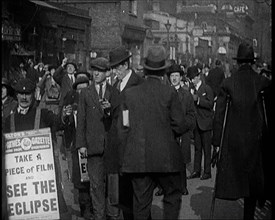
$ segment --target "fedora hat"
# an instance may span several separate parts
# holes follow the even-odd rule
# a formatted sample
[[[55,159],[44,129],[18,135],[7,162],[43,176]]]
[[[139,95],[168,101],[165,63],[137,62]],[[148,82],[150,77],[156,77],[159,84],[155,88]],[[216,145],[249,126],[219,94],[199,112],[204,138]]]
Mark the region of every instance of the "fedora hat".
[[[125,46],[121,46],[119,47],[118,47],[114,49],[109,52],[109,58],[110,66],[113,67],[127,60],[128,59],[132,56],[128,50],[127,50]]]
[[[161,70],[168,68],[170,66],[170,62],[166,60],[166,51],[164,47],[162,46],[151,46],[148,50],[146,58],[145,58],[143,66],[144,68],[145,69],[154,71]]]
[[[240,62],[244,62],[255,61],[255,59],[258,59],[254,56],[254,52],[253,48],[250,44],[246,43],[241,43],[238,48],[237,55],[238,56],[233,58],[233,59],[238,61]]]
[[[110,69],[110,65],[108,59],[107,59],[103,57],[98,57],[91,61],[91,65],[90,65],[92,69],[95,69],[103,71],[108,71]]]

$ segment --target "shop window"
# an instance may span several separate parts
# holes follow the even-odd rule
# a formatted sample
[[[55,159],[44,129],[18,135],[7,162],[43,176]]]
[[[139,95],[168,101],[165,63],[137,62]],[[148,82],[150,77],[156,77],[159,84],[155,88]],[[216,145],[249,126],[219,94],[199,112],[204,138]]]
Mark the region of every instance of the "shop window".
[[[130,0],[129,5],[129,13],[132,15],[137,16],[137,1],[135,0]]]
[[[153,1],[152,5],[153,7],[153,11],[160,11],[160,2],[155,0],[156,1]]]

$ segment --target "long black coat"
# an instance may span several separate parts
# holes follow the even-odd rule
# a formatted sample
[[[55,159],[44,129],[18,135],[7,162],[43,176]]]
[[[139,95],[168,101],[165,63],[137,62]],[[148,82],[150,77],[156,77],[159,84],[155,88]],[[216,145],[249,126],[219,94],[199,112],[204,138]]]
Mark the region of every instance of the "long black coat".
[[[214,119],[213,142],[213,146],[219,146],[221,137],[223,121],[226,105],[226,96],[230,95],[230,103],[228,111],[228,115],[225,128],[224,140],[222,145],[221,156],[218,166],[216,182],[216,197],[223,199],[236,199],[251,196],[259,196],[263,195],[264,187],[264,181],[261,150],[262,135],[264,124],[264,119],[262,109],[262,104],[260,100],[260,92],[268,86],[269,80],[264,77],[260,76],[246,63],[231,77],[225,79],[221,86],[221,90],[218,97]]]
[[[185,164],[191,162],[191,136],[194,128],[196,124],[195,113],[195,108],[193,98],[189,90],[188,90],[181,87],[177,90],[179,95],[179,96],[182,107],[183,113],[185,116],[186,123],[187,127],[189,127],[188,131],[184,133],[181,137],[181,144],[180,142],[183,158],[183,160]]]
[[[108,145],[105,152],[106,169],[107,173],[118,173],[119,171],[119,151],[125,143],[125,142],[121,141],[126,139],[123,138],[119,139],[118,136],[117,126],[117,122],[116,118],[114,118],[112,126],[109,133],[108,134]],[[119,103],[123,102],[125,98],[125,91],[130,88],[138,85],[145,81],[132,70],[132,73],[128,81],[122,91],[119,92],[119,96],[118,97]],[[116,81],[113,86],[113,87],[117,88],[118,81]],[[119,135],[127,135],[122,133]]]
[[[127,129],[126,144],[121,152],[122,166],[121,171],[125,173],[168,172],[178,172],[183,171],[183,162],[181,149],[176,140],[176,135],[180,135],[188,130],[184,117],[178,95],[174,88],[169,85],[162,84],[160,79],[152,76],[148,76],[144,83],[128,89],[125,93],[125,98],[124,107],[129,110],[129,118],[130,128]]]

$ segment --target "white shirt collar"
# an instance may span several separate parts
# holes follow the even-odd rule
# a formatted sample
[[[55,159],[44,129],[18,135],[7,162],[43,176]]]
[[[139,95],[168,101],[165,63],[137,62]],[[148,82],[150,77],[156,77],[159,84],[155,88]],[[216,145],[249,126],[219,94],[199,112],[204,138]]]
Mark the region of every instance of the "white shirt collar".
[[[27,114],[27,113],[29,109],[29,107],[27,108],[22,108],[19,104],[17,109],[18,113],[23,114],[23,115]]]
[[[202,83],[201,79],[196,85],[196,87],[195,85],[197,92]]]

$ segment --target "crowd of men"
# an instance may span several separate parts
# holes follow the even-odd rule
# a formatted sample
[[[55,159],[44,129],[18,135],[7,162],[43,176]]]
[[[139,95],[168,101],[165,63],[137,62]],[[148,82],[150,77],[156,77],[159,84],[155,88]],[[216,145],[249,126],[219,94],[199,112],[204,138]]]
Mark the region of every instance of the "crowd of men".
[[[235,58],[239,67],[225,72],[221,60],[216,60],[213,68],[200,64],[197,59],[191,67],[177,64],[166,59],[166,50],[161,46],[150,47],[144,61],[142,74],[137,74],[131,66],[131,54],[123,45],[110,51],[108,58],[98,57],[90,62],[90,71],[78,68],[76,63],[65,58],[59,67],[47,65],[29,63],[28,70],[20,65],[20,72],[9,80],[2,78],[2,132],[6,133],[50,127],[52,135],[54,149],[59,208],[61,219],[67,219],[68,210],[63,193],[59,153],[68,162],[68,175],[78,193],[78,199],[81,215],[86,219],[151,219],[151,208],[154,190],[158,187],[157,195],[163,195],[163,219],[178,219],[181,203],[181,197],[188,194],[187,179],[198,178],[203,181],[212,178],[211,167],[217,165],[217,174],[214,197],[231,200],[244,198],[244,219],[253,219],[257,200],[263,205],[266,199],[271,200],[268,196],[271,183],[267,171],[269,155],[266,144],[270,136],[270,129],[268,125],[271,78],[271,71],[256,64],[253,49],[249,44],[242,43]],[[79,153],[87,158],[87,162],[89,181],[82,181],[79,165]],[[192,139],[195,149],[193,170],[189,176],[186,175],[186,164],[191,162],[191,145]],[[62,141],[58,148],[58,136]],[[3,213],[8,216],[9,210]]]

